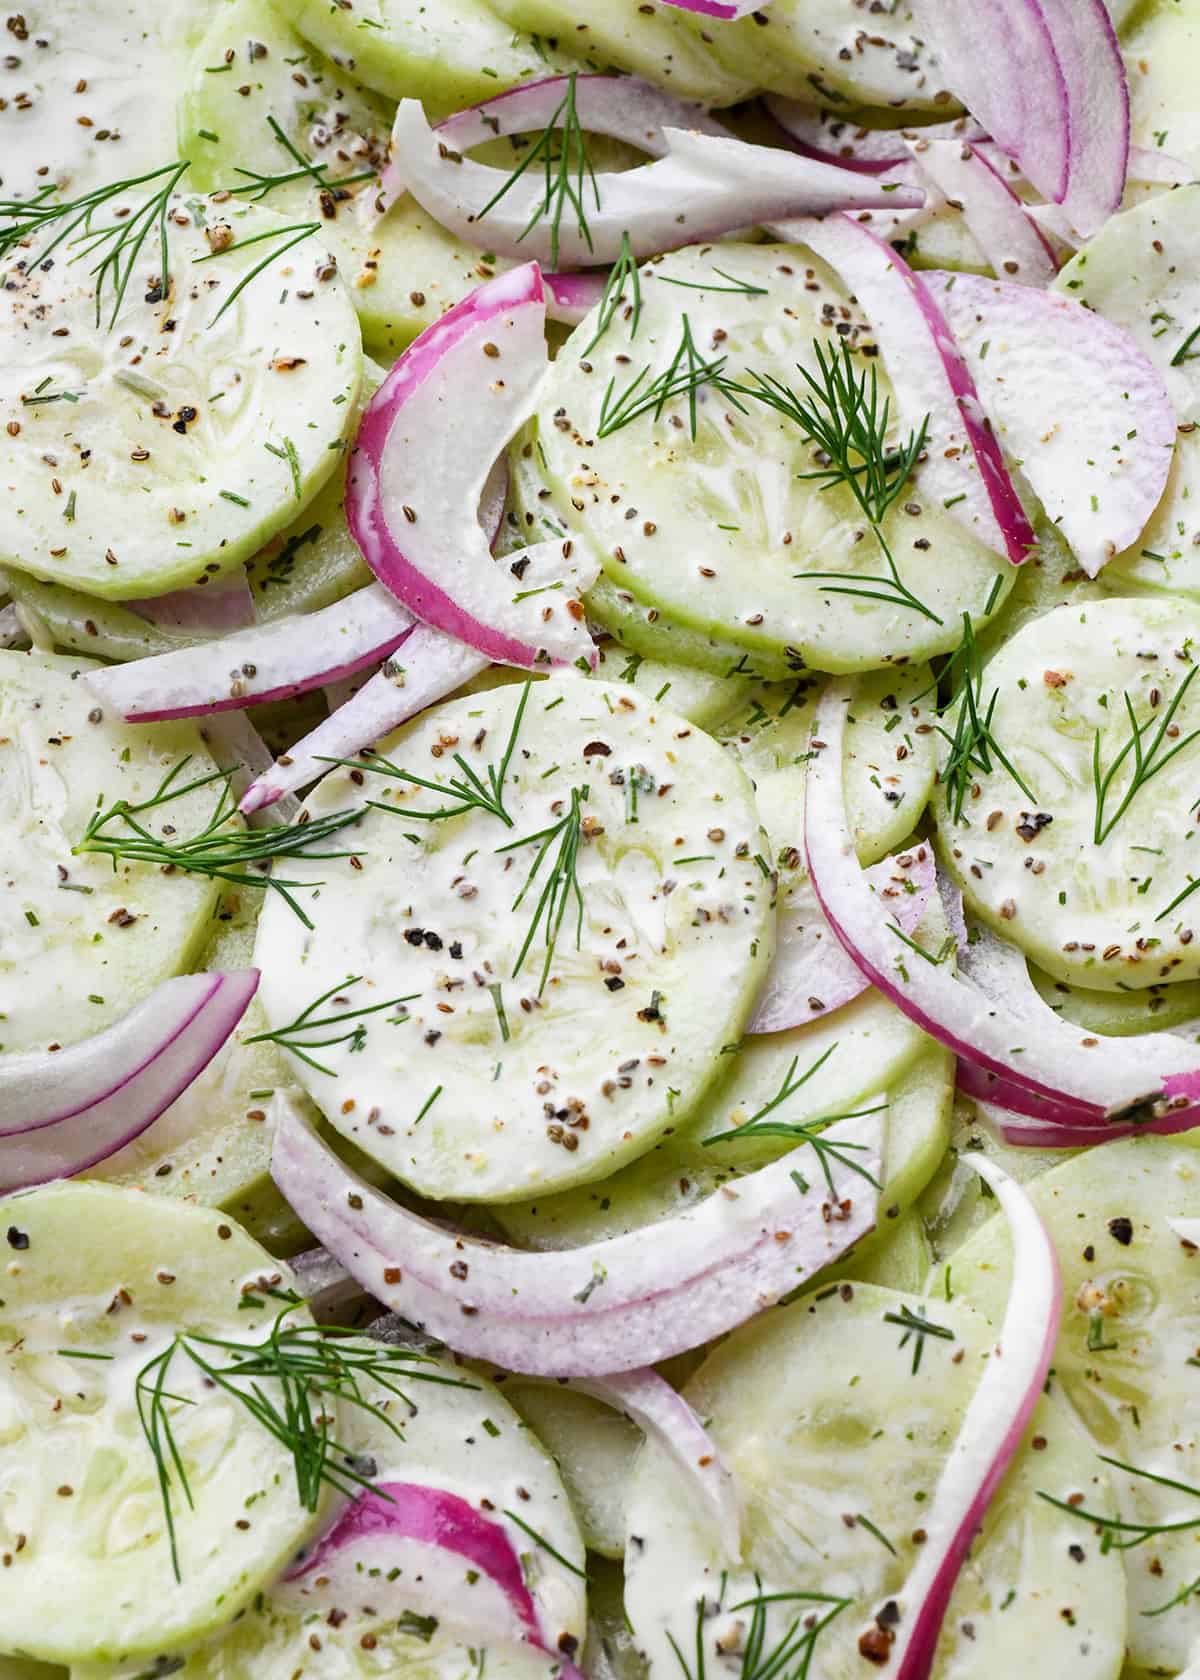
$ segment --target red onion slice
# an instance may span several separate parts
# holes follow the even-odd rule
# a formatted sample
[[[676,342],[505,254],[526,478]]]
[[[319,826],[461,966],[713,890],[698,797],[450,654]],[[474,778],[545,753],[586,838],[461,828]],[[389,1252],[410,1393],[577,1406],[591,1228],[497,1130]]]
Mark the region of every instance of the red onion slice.
[[[1195,1111],[1168,1115],[1136,1125],[1098,1127],[1043,1118],[1031,1118],[977,1098],[976,1105],[983,1119],[1011,1146],[1033,1148],[1041,1150],[1086,1148],[1141,1134],[1172,1135],[1193,1129],[1196,1123]]]
[[[677,98],[636,77],[577,73],[574,78],[574,111],[580,127],[587,133],[601,134],[625,142],[653,156],[665,156],[667,149],[664,131],[668,126],[728,137],[730,131],[710,116],[702,104]],[[525,83],[435,123],[433,130],[443,145],[464,153],[496,138],[538,132],[560,121],[572,77],[559,75]],[[373,200],[377,214],[383,214],[407,189],[407,179],[395,147]]]
[[[436,1552],[448,1552],[500,1588],[514,1619],[514,1634],[544,1650],[536,1607],[524,1579],[518,1549],[504,1525],[482,1514],[462,1497],[447,1490],[416,1483],[385,1480],[355,1496],[340,1512],[331,1526],[285,1575],[285,1583],[308,1582],[313,1576],[329,1577],[335,1584],[344,1573],[347,1586],[355,1579],[355,1554],[365,1546],[413,1541]],[[449,1618],[462,1613],[461,1602],[444,1607]],[[386,1602],[386,1575],[374,1590]],[[406,1581],[401,1590],[407,1605],[411,1591]],[[376,1550],[375,1561],[386,1563],[386,1557]]]
[[[238,566],[229,573],[212,578],[204,584],[171,592],[165,595],[129,600],[126,605],[151,622],[165,628],[194,633],[201,636],[215,636],[253,624],[256,618],[256,606],[244,566]]]
[[[1047,194],[1061,203],[1070,222],[1084,238],[1092,237],[1120,207],[1128,169],[1130,138],[1130,102],[1128,81],[1118,39],[1105,0],[1037,0],[1061,69],[1067,96],[1069,132],[1068,170],[1065,194]]]
[[[662,129],[666,155],[632,171],[597,172],[595,190],[587,183],[583,227],[574,215],[563,216],[556,232],[540,213],[546,191],[535,169],[505,189],[511,177],[499,169],[476,163],[451,150],[428,123],[418,101],[406,98],[398,106],[392,133],[392,152],[397,175],[409,192],[443,227],[465,241],[512,258],[533,258],[549,266],[598,267],[618,260],[626,234],[634,256],[641,259],[757,223],[824,213],[837,208],[919,207],[921,192],[902,186],[884,187],[863,175],[774,148],[673,126]]]
[[[960,141],[916,139],[908,144],[914,160],[951,204],[960,205],[965,223],[997,275],[1025,286],[1043,288],[1053,280],[1059,268],[1050,245],[1013,190],[980,150]]]
[[[572,558],[578,545],[557,541],[532,545],[514,559],[494,560],[478,516],[481,495],[495,461],[531,411],[547,366],[544,289],[538,267],[530,263],[485,283],[427,329],[398,360],[365,409],[350,460],[344,509],[351,532],[376,577],[414,615],[495,661],[529,668],[596,659],[579,594],[595,575],[578,574]]]
[[[570,1379],[568,1386],[597,1399],[627,1416],[645,1433],[654,1437],[668,1452],[688,1478],[712,1520],[725,1558],[735,1563],[741,1556],[739,1499],[733,1473],[721,1457],[719,1449],[688,1402],[651,1367],[636,1370],[602,1377]]]
[[[1178,1083],[1180,1076],[1200,1084],[1200,1048],[1166,1033],[1135,1039],[1102,1038],[1071,1027],[1048,1010],[1049,1020],[1018,1011],[940,964],[913,960],[884,915],[855,855],[843,784],[847,709],[855,688],[841,681],[829,684],[818,707],[814,729],[823,746],[807,765],[805,840],[810,877],[830,926],[864,972],[905,1014],[967,1063],[1040,1101],[1064,1105],[1071,1118],[1098,1121],[1149,1118],[1155,1110],[1182,1109],[1195,1099],[1190,1085]],[[1006,1106],[1016,1106],[1012,1099],[997,1097]]]
[[[375,665],[399,648],[413,630],[413,619],[381,584],[373,584],[311,614],[286,618],[211,641],[88,673],[87,681],[100,698],[131,722],[150,722],[238,709],[297,696]]]
[[[404,722],[457,689],[489,666],[489,660],[466,644],[420,624],[404,644],[401,658],[388,660],[383,669],[253,782],[241,799],[238,809],[248,818],[326,774],[332,760],[350,758],[381,739]]]
[[[901,1616],[887,1665],[894,1680],[928,1680],[933,1668],[939,1634],[957,1578],[989,1505],[1024,1436],[1046,1380],[1059,1329],[1062,1290],[1057,1254],[1040,1216],[1026,1192],[997,1163],[977,1153],[965,1153],[959,1159],[974,1169],[995,1193],[1009,1225],[1013,1252],[1011,1288],[999,1337],[970,1402],[922,1524],[927,1536],[905,1586],[895,1598]]]
[[[899,418],[906,428],[915,428],[929,415],[929,454],[919,470],[919,483],[934,501],[944,504],[972,534],[1019,565],[1035,544],[1034,534],[1009,476],[999,447],[986,423],[976,387],[933,294],[892,247],[850,216],[839,215],[799,225],[795,233],[838,272],[862,307],[878,335],[880,350],[895,389]]]
[[[863,972],[835,938],[816,904],[806,902],[806,894],[793,904],[782,902],[778,914],[776,950],[747,1030],[751,1033],[769,1033],[793,1027],[824,1017],[861,994],[870,985]],[[866,871],[867,878],[903,932],[911,935],[922,918],[933,890],[936,876],[931,852],[925,847],[905,859],[885,858]]]
[[[950,325],[1000,442],[1015,461],[1089,576],[1095,577],[1108,560],[1136,542],[1165,490],[1176,441],[1176,417],[1163,376],[1127,331],[1073,300],[967,274],[929,273],[922,277]]]
[[[606,271],[589,271],[580,273],[543,273],[543,280],[547,295],[547,316],[552,320],[573,326],[583,320],[602,299],[606,288],[608,276]]]
[[[878,1190],[857,1168],[878,1179],[882,1128],[873,1116],[838,1123],[823,1135],[849,1155],[855,1168],[831,1162],[832,1193],[815,1163],[803,1162],[814,1181],[803,1191],[792,1175],[803,1155],[793,1152],[655,1227],[656,1241],[640,1231],[562,1252],[526,1252],[449,1232],[390,1200],[353,1173],[324,1145],[285,1093],[276,1093],[272,1173],[279,1188],[308,1228],[378,1300],[457,1351],[532,1375],[593,1377],[638,1368],[707,1342],[776,1301],[847,1249],[874,1226]]]
[[[1070,159],[1070,107],[1067,87],[1045,16],[1037,0],[996,0],[984,7],[964,7],[959,0],[918,0],[913,9],[919,30],[935,43],[950,87],[1001,148],[1017,161],[1027,179],[1047,198],[1060,203],[1066,192]]]
[[[107,1030],[77,1045],[53,1053],[29,1052],[0,1057],[0,1189],[5,1192],[83,1171],[141,1134],[207,1066],[237,1026],[258,985],[258,970],[188,975],[168,980]]]
[[[722,21],[733,21],[766,10],[771,0],[664,0],[665,4],[702,16]]]
[[[931,125],[900,129],[875,129],[859,125],[853,118],[840,115],[836,110],[811,106],[777,95],[766,95],[762,103],[788,142],[807,155],[846,168],[882,173],[907,160],[906,142],[943,140],[969,143],[986,137],[986,131],[970,116]]]

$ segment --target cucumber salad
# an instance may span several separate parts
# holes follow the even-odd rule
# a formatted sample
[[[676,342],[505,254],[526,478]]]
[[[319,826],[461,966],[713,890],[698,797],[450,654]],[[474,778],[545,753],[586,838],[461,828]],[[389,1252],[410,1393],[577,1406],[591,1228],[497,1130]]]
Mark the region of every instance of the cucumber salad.
[[[12,0],[0,72],[0,1680],[1012,1680],[1200,1680],[1200,399],[1200,0]]]

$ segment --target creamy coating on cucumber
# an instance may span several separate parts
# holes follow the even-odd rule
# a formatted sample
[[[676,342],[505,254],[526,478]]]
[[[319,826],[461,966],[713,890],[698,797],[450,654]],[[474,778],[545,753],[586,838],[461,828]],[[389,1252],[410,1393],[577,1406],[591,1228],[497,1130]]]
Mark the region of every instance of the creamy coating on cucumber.
[[[732,761],[680,716],[621,690],[568,677],[462,700],[384,744],[380,756],[326,778],[308,809],[362,804],[352,859],[300,865],[311,930],[288,911],[264,910],[257,953],[266,1010],[278,1042],[293,1053],[297,1075],[343,1134],[425,1194],[480,1200],[517,1198],[538,1187],[592,1179],[647,1148],[664,1129],[686,1117],[717,1070],[720,1045],[736,1040],[773,947],[774,883],[748,781]],[[350,1022],[342,1042],[313,1050],[305,1041],[328,1036],[306,1025],[334,1013]]]
[[[46,1179],[0,1210],[0,1680],[1005,1680],[1021,1666],[1072,1680],[1191,1680],[1199,1670],[1200,977],[1192,919],[1199,839],[1200,186],[1192,0],[1005,0],[960,31],[945,0],[64,0],[0,14],[0,1187]],[[937,188],[926,142],[963,150],[962,199]],[[530,643],[504,642],[480,602],[517,596]],[[569,615],[575,665],[553,666],[532,631]],[[747,225],[759,180],[779,181],[780,223]],[[476,416],[508,391],[505,426],[482,445]],[[433,133],[426,161],[403,125],[416,100]]]

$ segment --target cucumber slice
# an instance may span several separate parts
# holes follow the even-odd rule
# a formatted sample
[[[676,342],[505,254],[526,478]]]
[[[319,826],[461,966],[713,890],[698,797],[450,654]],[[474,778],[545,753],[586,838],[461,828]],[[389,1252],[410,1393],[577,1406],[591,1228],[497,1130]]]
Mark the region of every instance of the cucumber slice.
[[[829,1269],[825,1276],[825,1282],[848,1280],[876,1285],[910,1293],[921,1293],[932,1264],[932,1251],[921,1220],[914,1211],[898,1216],[890,1223],[881,1225],[843,1262]]]
[[[175,157],[174,102],[186,54],[202,26],[202,9],[191,0],[168,0],[152,7],[139,0],[33,0],[11,15],[5,54],[0,57],[0,154],[3,158],[3,196],[25,200],[44,188],[48,179],[65,186],[74,197],[123,176],[135,176]]]
[[[808,1591],[850,1601],[816,1637],[813,1670],[827,1680],[855,1680],[868,1670],[857,1641],[877,1608],[906,1578],[923,1533],[920,1522],[995,1337],[989,1322],[968,1307],[857,1283],[817,1290],[735,1332],[709,1358],[684,1390],[738,1479],[744,1510],[742,1564],[724,1584],[715,1534],[698,1514],[677,1470],[653,1443],[639,1457],[630,1493],[625,1606],[654,1678],[678,1673],[668,1634],[690,1655],[699,1642],[715,1671],[714,1639],[739,1618],[711,1612],[714,1600],[728,1607],[762,1594]],[[1117,1680],[1124,1654],[1125,1610],[1119,1559],[1103,1552],[1083,1526],[1035,1497],[1035,1489],[1085,1490],[1094,1509],[1110,1498],[1103,1471],[1063,1403],[1050,1396],[1040,1402],[1030,1435],[991,1506],[950,1602],[933,1674],[940,1680],[999,1680],[1018,1671],[1036,1649],[1040,1672],[1081,1680]],[[824,1621],[833,1606],[792,1602],[768,1605],[764,1659],[777,1648],[787,1628],[811,1609]],[[904,1330],[884,1317],[919,1311],[954,1339],[924,1335],[919,1361]],[[710,1612],[698,1625],[697,1601],[704,1596]]]
[[[57,647],[104,659],[120,661],[149,657],[192,644],[193,637],[162,627],[115,603],[101,601],[63,585],[41,583],[16,569],[2,572],[2,586],[18,604],[25,606],[45,624]]]
[[[935,622],[870,580],[883,575],[884,562],[844,486],[828,490],[805,478],[814,461],[798,427],[759,402],[743,401],[744,414],[709,384],[667,403],[660,421],[648,410],[602,439],[596,436],[601,410],[640,381],[643,389],[682,355],[685,315],[698,358],[707,363],[719,350],[726,377],[746,382],[755,369],[797,379],[793,364],[815,366],[813,343],[855,318],[846,297],[804,248],[726,244],[675,253],[641,271],[642,310],[635,339],[616,321],[581,361],[597,330],[596,313],[581,324],[551,369],[537,415],[537,446],[555,512],[578,540],[591,543],[611,581],[683,626],[774,658],[841,672],[918,661],[956,645],[964,610],[979,624],[1000,605],[1015,570],[960,529],[948,514],[923,503],[919,483],[888,513],[884,528],[905,584],[941,622]],[[871,598],[850,594],[804,577],[815,572],[851,572]],[[690,404],[696,407],[696,442],[690,440]]]
[[[514,33],[484,0],[440,0],[435,8],[420,0],[354,0],[352,7],[330,6],[326,0],[278,0],[280,14],[336,64],[391,100],[420,97],[431,114],[445,114],[560,67],[540,42]]]
[[[1162,373],[1182,424],[1193,426],[1200,418],[1200,379],[1188,336],[1196,325],[1200,296],[1194,278],[1200,257],[1200,186],[1185,186],[1154,197],[1111,219],[1102,230],[1061,272],[1054,287],[1125,328]],[[1194,512],[1200,498],[1200,438],[1194,429],[1180,432],[1167,488],[1139,541],[1104,568],[1101,578],[1111,589],[1165,591],[1200,599],[1200,525]]]
[[[0,1050],[15,1052],[77,1042],[107,1027],[169,976],[193,966],[216,900],[215,883],[200,875],[164,875],[155,865],[112,862],[101,854],[72,854],[100,800],[144,799],[152,793],[171,764],[190,753],[198,775],[214,768],[193,725],[173,724],[131,727],[104,715],[81,680],[87,664],[63,657],[2,651],[0,657],[0,872],[7,885],[0,920]],[[200,827],[212,808],[211,788],[180,799],[173,821]]]
[[[1137,6],[1133,26],[1124,39],[1129,72],[1131,139],[1145,148],[1162,150],[1200,168],[1200,117],[1194,97],[1192,70],[1200,53],[1200,20],[1186,0],[1152,0]]]
[[[625,1544],[625,1495],[636,1454],[644,1439],[641,1431],[620,1413],[589,1396],[556,1386],[512,1377],[504,1383],[504,1395],[554,1457],[569,1494],[588,1550],[616,1560],[622,1558]]]
[[[724,722],[734,709],[744,704],[753,686],[752,678],[742,675],[715,675],[688,666],[643,656],[613,641],[599,645],[594,677],[610,684],[627,684],[647,700],[660,705],[666,705],[702,729],[711,731]]]
[[[1101,582],[1089,579],[1079,567],[1071,550],[1057,528],[1042,517],[1033,522],[1038,545],[1017,570],[1016,582],[1001,612],[976,636],[979,649],[985,660],[1025,625],[1062,606],[1081,606],[1091,601],[1104,599],[1108,592]]]
[[[0,436],[0,472],[9,490],[9,513],[0,551],[5,564],[112,599],[146,596],[196,583],[248,557],[292,518],[335,471],[354,413],[361,372],[360,335],[351,305],[315,240],[283,250],[296,233],[268,211],[233,200],[215,208],[175,199],[168,226],[173,289],[167,305],[142,300],[158,241],[150,240],[125,297],[117,331],[108,331],[114,289],[108,285],[97,326],[93,282],[60,256],[50,274],[7,283],[3,308],[0,405],[8,424]],[[240,241],[263,240],[246,251],[226,250],[212,266],[203,219]],[[260,262],[265,266],[219,317],[218,312]],[[36,282],[40,305],[31,311],[28,292]]]
[[[12,1658],[0,1655],[0,1680],[66,1680],[68,1671],[63,1668],[20,1658]]]
[[[185,1329],[247,1341],[267,1334],[279,1305],[244,1293],[248,1280],[281,1277],[276,1262],[219,1214],[100,1185],[61,1184],[8,1200],[10,1261],[6,1264],[0,1373],[0,1545],[7,1560],[2,1642],[9,1652],[49,1661],[122,1661],[198,1639],[230,1620],[284,1564],[317,1520],[299,1504],[291,1455],[237,1402],[206,1388],[190,1360],[171,1360],[169,1390],[191,1404],[174,1406],[169,1418],[191,1489],[190,1509],[173,1486],[179,1580],[175,1573],[154,1458],[137,1418],[136,1376]]]
[[[1122,992],[1098,991],[1071,985],[1053,978],[1031,964],[1030,978],[1043,999],[1065,1019],[1087,1031],[1105,1036],[1132,1036],[1149,1031],[1171,1031],[1200,1019],[1200,982],[1178,982]]]
[[[1200,1484],[1200,1454],[1195,1433],[1196,1349],[1198,1314],[1196,1249],[1180,1240],[1167,1223],[1172,1215],[1195,1217],[1200,1210],[1196,1152],[1172,1140],[1142,1137],[1090,1150],[1035,1180],[1028,1189],[1057,1247],[1063,1275],[1064,1315],[1054,1361],[1058,1389],[1074,1407],[1101,1454],[1196,1487]],[[1124,1559],[1129,1595],[1129,1657],[1134,1664],[1162,1673],[1185,1667],[1200,1635],[1200,1605],[1190,1593],[1168,1612],[1150,1615],[1194,1579],[1200,1546],[1195,1529],[1165,1534],[1112,1556]],[[953,1258],[953,1287],[990,1315],[1000,1311],[1009,1284],[1009,1240],[994,1217]],[[1194,1518],[1196,1501],[1135,1476],[1114,1476],[1121,1517],[1135,1523]],[[1094,1555],[1096,1534],[1089,1524],[1075,1520],[1072,1538]]]
[[[494,271],[475,250],[447,234],[406,194],[374,228],[368,209],[379,182],[363,175],[380,168],[387,154],[392,104],[368,91],[310,45],[264,0],[225,0],[193,56],[179,115],[181,150],[193,160],[193,180],[208,190],[248,184],[247,170],[275,179],[296,169],[277,133],[315,166],[324,166],[326,186],[303,177],[271,187],[264,204],[291,222],[320,219],[323,236],[347,281],[366,344],[389,362],[424,328]]]
[[[686,16],[672,6],[638,0],[605,0],[601,7],[588,0],[490,0],[492,10],[503,20],[546,41],[550,48],[583,58],[591,70],[617,69],[637,75],[685,99],[694,99],[710,107],[734,104],[753,91],[754,79],[724,66],[707,30],[697,33]]]
[[[1200,963],[1191,934],[1194,907],[1189,898],[1171,908],[1192,879],[1194,827],[1189,818],[1199,749],[1189,735],[1200,719],[1200,685],[1188,682],[1192,645],[1200,645],[1200,613],[1181,604],[1146,598],[1110,598],[1026,624],[988,664],[983,693],[997,696],[991,729],[1032,798],[1000,767],[979,775],[964,806],[964,823],[955,826],[949,804],[939,804],[939,849],[946,866],[961,886],[968,907],[1056,979],[1102,990],[1134,989],[1200,977]],[[1143,731],[1141,751],[1153,773],[1135,783],[1127,698]],[[1181,733],[1151,745],[1176,696],[1182,696],[1171,722]],[[1118,768],[1101,802],[1097,793],[1114,764]]]
[[[813,103],[823,100],[950,114],[956,109],[947,92],[936,55],[927,43],[917,19],[918,6],[902,0],[881,14],[868,14],[853,0],[773,0],[772,6],[732,24],[703,23],[702,34],[722,61],[757,87]]]
[[[277,1033],[354,974],[365,977],[343,1008],[407,999],[400,1011],[354,1017],[364,1030],[297,1061],[296,1073],[338,1131],[424,1195],[468,1201],[511,1199],[600,1177],[641,1153],[692,1110],[719,1068],[719,1048],[739,1035],[773,946],[773,891],[749,784],[738,767],[698,729],[629,691],[567,675],[528,686],[507,684],[425,714],[383,745],[394,766],[433,779],[446,793],[423,790],[380,774],[333,772],[309,799],[311,812],[362,802],[358,860],[302,859],[293,871],[314,930],[265,904],[257,944],[264,1009]],[[424,823],[404,814],[458,809],[448,778],[498,771],[512,742],[503,799],[512,827],[484,807]],[[565,859],[575,844],[582,914]],[[542,848],[525,840],[561,824]],[[520,890],[541,857],[528,893]]]
[[[847,794],[857,855],[863,865],[874,863],[901,845],[917,826],[933,790],[936,773],[936,738],[931,720],[936,684],[928,665],[869,674],[861,682],[849,728],[850,743],[847,758]],[[805,873],[799,860],[792,862],[791,852],[802,851],[803,772],[810,753],[813,723],[820,687],[803,679],[757,690],[746,706],[732,716],[719,732],[755,782],[762,813],[783,879]]]
[[[490,1583],[448,1559],[444,1565],[383,1532],[373,1546],[370,1537],[317,1573],[277,1582],[213,1642],[185,1657],[168,1657],[184,1680],[291,1680],[298,1674],[353,1680],[396,1674],[429,1680],[463,1680],[483,1667],[518,1680],[553,1680],[554,1671],[541,1657],[528,1669],[490,1637],[499,1599]],[[567,1652],[582,1642],[586,1621],[586,1585],[582,1575],[583,1546],[566,1490],[551,1457],[492,1382],[445,1359],[432,1358],[413,1365],[411,1374],[389,1372],[390,1390],[367,1374],[361,1378],[361,1398],[393,1418],[399,1433],[370,1411],[347,1405],[339,1437],[357,1461],[373,1464],[376,1483],[400,1482],[441,1489],[484,1511],[505,1530],[521,1558],[534,1610],[548,1640]],[[119,1680],[113,1669],[89,1664],[72,1670],[72,1680]],[[348,1348],[379,1352],[380,1343],[363,1336],[346,1343]],[[465,1645],[486,1646],[468,1665]],[[514,1510],[526,1529],[509,1517]]]
[[[585,1672],[594,1680],[647,1680],[646,1665],[636,1650],[624,1611],[623,1600],[624,1578],[621,1566],[598,1557],[589,1558],[589,1634],[584,1656]]]
[[[735,1179],[740,1166],[753,1167],[798,1145],[779,1138],[704,1148],[702,1138],[744,1123],[778,1092],[786,1074],[804,1074],[814,1064],[821,1033],[829,1050],[828,1022],[749,1041],[727,1084],[707,1101],[698,1122],[666,1140],[644,1158],[600,1184],[493,1210],[511,1240],[525,1247],[549,1250],[568,1248],[650,1226],[689,1207]],[[887,1153],[882,1202],[885,1216],[903,1211],[934,1172],[946,1148],[952,1079],[948,1060],[940,1050],[920,1053],[905,1066],[899,1045],[869,998],[846,1006],[837,1016],[843,1030],[834,1055],[770,1115],[798,1125],[888,1100]],[[856,1053],[861,1051],[862,1066],[888,1064],[894,1081],[885,1095],[877,1083],[857,1078]],[[820,1168],[814,1152],[805,1149],[800,1164],[807,1178]],[[895,1059],[888,1059],[885,1046],[890,1040]],[[872,1018],[877,1036],[864,1023]]]

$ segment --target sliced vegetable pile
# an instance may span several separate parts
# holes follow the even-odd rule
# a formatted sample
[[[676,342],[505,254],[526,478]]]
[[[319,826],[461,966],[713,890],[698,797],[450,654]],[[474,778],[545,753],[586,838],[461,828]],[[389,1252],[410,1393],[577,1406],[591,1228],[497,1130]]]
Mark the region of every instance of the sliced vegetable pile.
[[[1024,1665],[1082,1680],[1200,1675],[1200,523],[1200,142],[1192,85],[1200,28],[1179,0],[1013,0],[985,9],[921,0],[865,11],[858,0],[339,0],[37,2],[7,19],[0,97],[0,1181],[0,1680],[481,1680],[998,1680]]]

